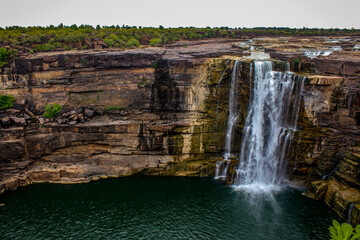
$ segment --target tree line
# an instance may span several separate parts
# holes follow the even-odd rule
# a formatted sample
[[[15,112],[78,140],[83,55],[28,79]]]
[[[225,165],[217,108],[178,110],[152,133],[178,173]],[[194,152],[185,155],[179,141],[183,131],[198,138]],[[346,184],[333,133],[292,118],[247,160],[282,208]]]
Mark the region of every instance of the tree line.
[[[86,49],[90,47],[85,44],[86,40],[91,41],[95,41],[99,40],[106,44],[105,47],[122,49],[138,47],[143,44],[152,46],[172,43],[181,40],[195,40],[217,38],[234,38],[264,36],[340,36],[345,35],[360,36],[360,29],[337,29],[300,28],[272,27],[240,28],[218,27],[213,28],[209,27],[204,28],[188,27],[166,28],[160,25],[159,27],[148,27],[123,25],[101,26],[82,25],[78,26],[74,24],[70,26],[60,24],[57,26],[50,25],[45,27],[39,26],[23,27],[19,26],[11,26],[0,29],[0,47],[8,49],[12,54],[4,53],[10,56],[14,56],[17,52],[26,53],[30,53],[59,50],[82,49]],[[144,36],[147,41],[141,41]]]

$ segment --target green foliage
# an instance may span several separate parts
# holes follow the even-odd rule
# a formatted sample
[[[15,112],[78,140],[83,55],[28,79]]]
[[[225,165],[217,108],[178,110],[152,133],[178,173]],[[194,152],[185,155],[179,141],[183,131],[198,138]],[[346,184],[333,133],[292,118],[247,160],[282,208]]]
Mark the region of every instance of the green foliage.
[[[154,68],[158,68],[159,67],[159,63],[158,62],[154,62],[150,65]]]
[[[139,41],[133,38],[132,38],[128,40],[127,45],[129,47],[138,47],[140,45]]]
[[[120,110],[124,107],[120,106],[112,106],[110,107],[106,107],[107,110]]]
[[[139,83],[138,81],[138,86],[147,84],[147,78],[146,77],[142,77],[142,79]]]
[[[52,104],[45,106],[45,111],[43,115],[41,115],[45,118],[49,118],[49,119],[55,116],[61,111],[63,107],[59,104],[57,103],[53,103],[55,104]]]
[[[292,60],[294,61],[292,62],[296,63],[300,63],[300,57],[298,57]]]
[[[87,59],[82,59],[78,62],[82,64],[83,64],[83,65],[87,63]]]
[[[53,45],[49,43],[47,43],[39,45],[34,48],[35,51],[40,51],[44,52],[53,50],[54,48],[55,50],[55,46],[53,46]]]
[[[106,38],[102,40],[109,46],[107,47],[112,47],[115,43],[113,39]]]
[[[8,62],[10,55],[7,49],[5,48],[0,48],[0,67],[2,67],[8,64]]]
[[[326,36],[358,36],[360,33],[360,29],[330,29],[304,28],[271,27],[267,28],[262,27],[252,28],[240,28],[218,27],[212,28],[208,27],[204,28],[187,27],[171,28],[166,28],[160,25],[158,28],[150,27],[140,27],[124,25],[122,26],[102,26],[98,25],[95,27],[88,25],[82,25],[78,26],[74,24],[70,26],[60,24],[57,26],[39,27],[27,27],[13,26],[4,28],[0,28],[0,41],[3,46],[10,46],[11,49],[21,49],[26,52],[31,50],[42,51],[50,51],[56,49],[83,49],[85,38],[93,39],[98,38],[104,41],[110,47],[124,48],[127,47],[139,47],[139,41],[143,35],[151,38],[151,45],[164,44],[171,42],[182,40],[194,40],[208,38],[235,38],[245,36],[317,36],[321,35]]]
[[[13,107],[13,103],[11,103],[15,101],[15,98],[11,95],[1,95],[0,93],[0,109],[6,109],[11,108]]]
[[[157,38],[154,38],[150,40],[150,46],[153,46],[161,44],[162,40],[161,42],[161,39]]]
[[[360,225],[358,225],[354,230],[351,225],[346,223],[342,223],[341,225],[335,220],[333,220],[333,226],[329,226],[331,240],[360,240]]]

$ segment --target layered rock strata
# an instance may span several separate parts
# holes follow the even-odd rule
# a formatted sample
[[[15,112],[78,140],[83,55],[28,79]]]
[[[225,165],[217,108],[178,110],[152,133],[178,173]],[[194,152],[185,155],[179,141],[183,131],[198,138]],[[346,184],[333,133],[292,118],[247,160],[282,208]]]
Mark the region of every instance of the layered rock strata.
[[[227,98],[229,90],[229,76],[232,66],[230,59],[209,60],[209,57],[225,55],[242,55],[239,51],[231,47],[231,43],[219,43],[213,49],[210,45],[201,51],[169,49],[167,53],[162,49],[98,52],[55,53],[25,57],[14,60],[9,68],[2,69],[1,78],[1,94],[11,94],[16,98],[15,109],[1,110],[0,115],[1,126],[0,159],[0,186],[2,191],[35,182],[53,182],[64,183],[85,182],[100,178],[125,176],[137,173],[156,175],[199,176],[208,176],[212,174],[216,158],[221,156],[225,118],[227,114]],[[44,119],[41,115],[46,105],[60,103],[65,108],[53,119]],[[218,82],[222,75],[223,79],[220,88]]]
[[[85,51],[45,53],[20,57],[12,62],[10,67],[1,69],[0,94],[13,94],[16,99],[14,109],[0,110],[0,187],[2,191],[35,182],[53,182],[64,183],[85,182],[101,178],[124,176],[135,174],[190,176],[213,176],[215,162],[222,158],[227,123],[230,80],[234,60],[249,53],[227,41],[178,44],[162,48],[122,51]],[[315,43],[322,47],[327,46],[322,39],[290,39],[259,39],[252,42],[255,47],[265,49],[275,61],[276,70],[287,71],[286,61],[292,71],[307,76],[302,94],[303,100],[299,117],[298,128],[289,150],[288,178],[295,184],[305,186],[310,184],[309,195],[325,202],[345,219],[350,216],[352,223],[360,223],[359,167],[360,109],[360,53],[354,52],[349,48],[326,57],[306,58],[300,48],[304,45],[315,47]],[[241,110],[234,133],[233,149],[239,149],[251,88],[250,66],[252,60],[242,59],[238,79],[239,92],[237,101]],[[41,116],[47,104],[60,103],[64,108],[54,119],[45,119]]]

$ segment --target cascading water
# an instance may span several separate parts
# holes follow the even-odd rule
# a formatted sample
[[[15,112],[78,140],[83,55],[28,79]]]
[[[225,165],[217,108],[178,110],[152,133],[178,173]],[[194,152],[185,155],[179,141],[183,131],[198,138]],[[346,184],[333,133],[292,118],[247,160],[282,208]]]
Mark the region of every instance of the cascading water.
[[[228,120],[225,147],[224,161],[219,161],[216,163],[216,167],[215,178],[219,179],[223,179],[226,178],[230,160],[231,154],[231,141],[233,134],[234,124],[235,124],[239,114],[238,113],[236,97],[237,95],[237,84],[236,77],[237,77],[239,61],[235,61],[233,68],[231,80],[230,92],[229,99],[229,115]]]
[[[254,85],[243,133],[239,162],[233,181],[233,185],[238,188],[244,188],[254,190],[268,190],[278,186],[285,182],[284,176],[287,163],[286,158],[286,154],[296,127],[300,106],[304,77],[300,77],[295,75],[273,71],[271,61],[255,61],[254,68]]]
[[[350,224],[351,224],[352,216],[352,212],[354,205],[352,202],[349,207],[347,219],[347,223]]]

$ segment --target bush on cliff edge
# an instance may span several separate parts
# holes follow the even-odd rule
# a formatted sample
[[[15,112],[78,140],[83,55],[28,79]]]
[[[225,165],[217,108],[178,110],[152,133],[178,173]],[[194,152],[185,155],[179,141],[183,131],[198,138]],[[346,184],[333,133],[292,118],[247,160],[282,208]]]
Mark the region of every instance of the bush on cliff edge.
[[[0,109],[6,109],[11,108],[13,107],[13,103],[11,103],[15,101],[15,98],[11,95],[1,95],[0,93]]]
[[[52,104],[45,106],[45,111],[43,115],[41,115],[45,118],[49,118],[49,119],[55,116],[61,111],[63,107],[59,104],[57,103],[53,103],[55,104]]]

